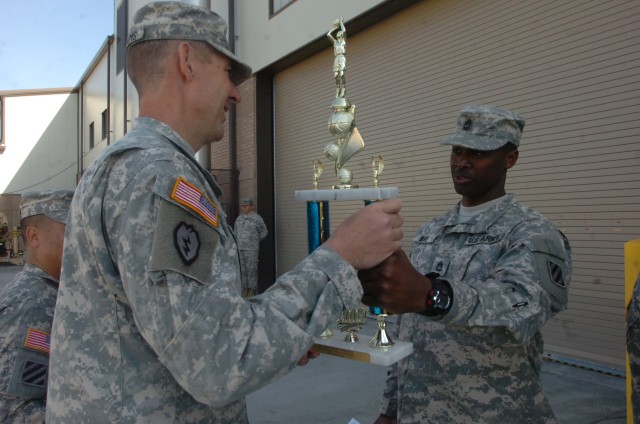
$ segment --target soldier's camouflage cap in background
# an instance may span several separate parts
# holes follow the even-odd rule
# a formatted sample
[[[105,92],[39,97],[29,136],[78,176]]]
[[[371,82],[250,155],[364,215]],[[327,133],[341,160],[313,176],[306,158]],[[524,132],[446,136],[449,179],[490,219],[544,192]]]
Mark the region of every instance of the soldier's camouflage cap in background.
[[[227,38],[227,24],[219,15],[210,10],[186,3],[169,1],[165,2],[152,2],[139,9],[135,14],[128,34],[127,49],[141,42],[153,40],[190,40],[206,42],[217,51],[230,59],[232,63],[232,81],[237,85],[251,76],[252,72],[251,68],[239,60],[230,50]]]
[[[242,199],[241,204],[242,205],[253,205],[253,199],[250,197],[246,197]]]
[[[44,190],[42,191],[33,191],[22,194],[20,205],[20,220],[35,215],[44,215],[53,220],[62,223],[66,223],[70,207],[74,192],[70,190]]]
[[[440,143],[444,145],[456,145],[475,150],[488,151],[497,149],[509,143],[519,146],[520,140],[525,124],[525,119],[518,114],[509,110],[483,105],[471,105],[461,109],[458,115],[455,133]]]

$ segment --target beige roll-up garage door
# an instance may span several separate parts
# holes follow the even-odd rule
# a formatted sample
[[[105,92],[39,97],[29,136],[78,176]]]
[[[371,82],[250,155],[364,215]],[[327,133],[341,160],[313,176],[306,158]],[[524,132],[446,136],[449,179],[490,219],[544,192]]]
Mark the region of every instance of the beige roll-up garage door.
[[[450,209],[459,198],[453,191],[448,168],[449,150],[438,143],[453,130],[457,110],[466,104],[481,103],[514,109],[527,117],[518,163],[509,175],[507,190],[524,203],[546,215],[569,237],[573,248],[574,267],[569,309],[552,320],[543,330],[548,353],[621,370],[625,361],[624,282],[623,243],[640,237],[640,9],[634,1],[470,1],[423,1],[347,39],[347,97],[357,106],[356,121],[367,147],[348,163],[359,186],[371,186],[370,156],[383,155],[386,164],[380,185],[399,186],[404,201],[405,247],[409,249],[411,237],[422,223]],[[328,41],[326,50],[275,75],[275,131],[277,238],[278,274],[288,271],[307,254],[305,205],[293,199],[294,190],[312,188],[312,160],[324,160],[325,172],[319,180],[325,189],[336,182],[329,163],[323,156],[324,145],[333,140],[326,127],[335,88],[332,73],[333,52]],[[331,204],[332,227],[360,204]]]

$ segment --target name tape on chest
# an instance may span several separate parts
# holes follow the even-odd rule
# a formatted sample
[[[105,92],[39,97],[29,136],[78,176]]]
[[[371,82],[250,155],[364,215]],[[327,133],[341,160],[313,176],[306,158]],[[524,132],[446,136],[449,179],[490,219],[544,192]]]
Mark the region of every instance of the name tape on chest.
[[[486,235],[478,236],[474,236],[468,237],[466,241],[465,240],[465,245],[489,244],[495,243],[499,241],[503,238],[503,234],[490,235]]]
[[[176,182],[172,191],[171,199],[187,207],[213,226],[217,228],[219,224],[218,209],[216,205],[200,190],[196,187],[180,177]]]

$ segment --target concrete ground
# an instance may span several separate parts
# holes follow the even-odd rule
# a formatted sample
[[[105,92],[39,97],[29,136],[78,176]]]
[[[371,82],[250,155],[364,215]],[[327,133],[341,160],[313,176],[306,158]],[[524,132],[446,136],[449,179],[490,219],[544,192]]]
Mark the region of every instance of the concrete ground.
[[[378,406],[386,374],[385,367],[373,365],[326,355],[322,355],[305,366],[299,367],[279,380],[253,393],[246,398],[251,424],[348,424],[352,418],[363,424],[371,424],[378,414]],[[560,424],[626,424],[626,383],[624,378],[556,362],[544,361],[542,375],[544,386]],[[8,282],[22,267],[0,264],[0,284]],[[370,319],[361,334],[373,335],[375,331],[375,323]]]
[[[326,355],[322,355],[303,367],[299,367],[279,380],[248,396],[247,400],[250,422],[254,424],[299,423],[328,424],[347,424],[353,418],[362,424],[371,424],[378,415],[379,404],[387,368]],[[626,380],[621,377],[551,361],[543,361],[542,377],[545,390],[560,424],[626,424]],[[375,324],[371,319],[361,333],[371,335],[375,333]]]

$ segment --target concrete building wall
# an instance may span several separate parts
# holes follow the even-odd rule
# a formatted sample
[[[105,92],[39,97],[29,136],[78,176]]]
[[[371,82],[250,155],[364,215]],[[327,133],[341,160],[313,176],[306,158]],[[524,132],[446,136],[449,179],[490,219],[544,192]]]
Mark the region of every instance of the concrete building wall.
[[[340,17],[347,21],[384,2],[384,0],[351,0],[347,1],[337,0],[297,0],[289,5],[280,13],[269,16],[269,1],[236,1],[237,38],[236,43],[238,56],[249,64],[255,71],[259,71],[316,39],[324,37],[332,22]]]
[[[77,128],[77,94],[70,94],[71,90],[64,92],[52,90],[51,93],[41,92],[37,94],[27,93],[0,93],[4,101],[4,132],[5,150],[0,156],[0,193],[21,193],[32,190],[69,188],[75,188]]]
[[[102,113],[108,114],[109,87],[108,82],[109,73],[108,70],[108,57],[105,53],[99,60],[95,68],[88,77],[82,87],[82,122],[81,126],[82,136],[82,158],[85,168],[92,162],[99,153],[107,147],[112,131],[109,127],[110,118],[107,115],[104,124],[107,128],[103,128],[103,120]],[[93,146],[90,146],[90,125],[93,124],[94,141]]]

